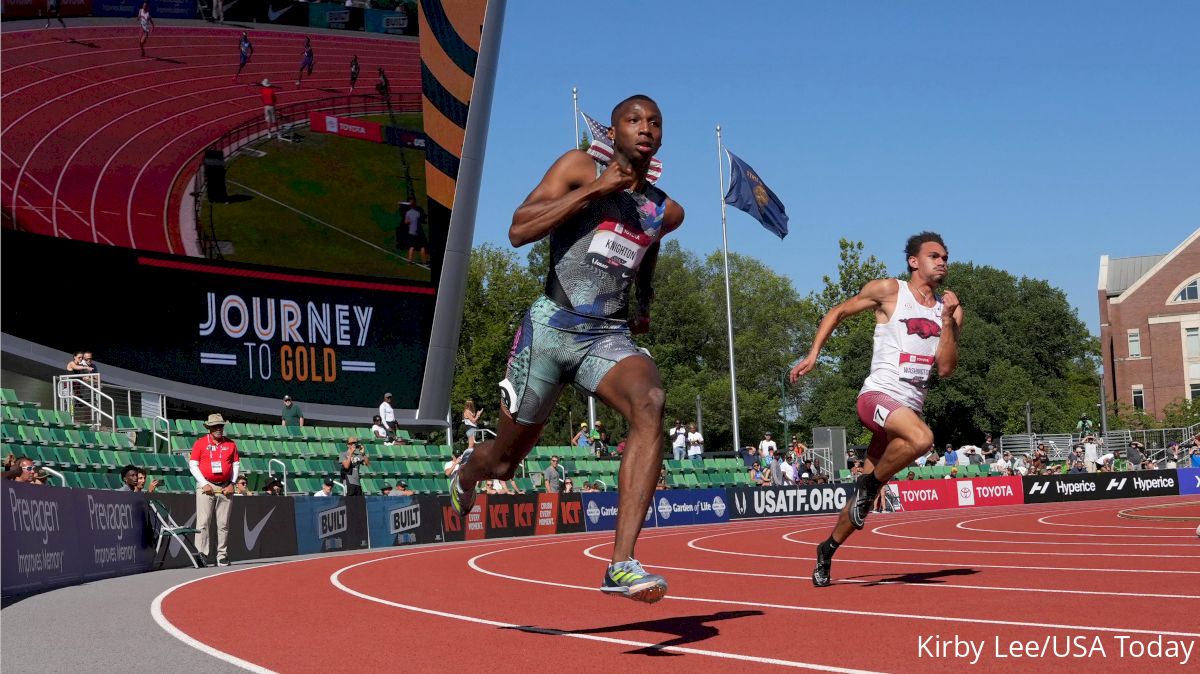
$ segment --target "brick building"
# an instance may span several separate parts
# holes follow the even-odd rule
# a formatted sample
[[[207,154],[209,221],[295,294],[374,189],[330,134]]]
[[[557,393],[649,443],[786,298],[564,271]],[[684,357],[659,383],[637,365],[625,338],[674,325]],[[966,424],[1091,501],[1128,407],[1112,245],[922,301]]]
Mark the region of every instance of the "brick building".
[[[1101,330],[1101,346],[1107,399],[1142,409],[1150,415],[1161,419],[1163,408],[1181,398],[1200,400],[1200,239],[1200,228],[1167,254],[1122,258],[1101,257],[1098,290]]]

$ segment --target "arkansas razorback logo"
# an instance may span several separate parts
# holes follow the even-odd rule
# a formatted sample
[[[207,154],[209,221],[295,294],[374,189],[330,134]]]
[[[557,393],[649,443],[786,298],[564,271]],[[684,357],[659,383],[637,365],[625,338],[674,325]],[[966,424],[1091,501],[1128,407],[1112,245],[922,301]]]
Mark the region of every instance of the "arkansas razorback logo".
[[[923,339],[927,339],[933,337],[940,337],[941,327],[938,323],[929,319],[917,317],[917,318],[900,319],[906,326],[908,335],[917,335]]]

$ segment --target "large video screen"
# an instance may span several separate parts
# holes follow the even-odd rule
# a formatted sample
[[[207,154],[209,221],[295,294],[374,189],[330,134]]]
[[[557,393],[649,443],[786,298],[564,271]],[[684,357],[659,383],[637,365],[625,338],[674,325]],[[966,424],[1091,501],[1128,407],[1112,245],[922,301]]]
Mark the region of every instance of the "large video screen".
[[[454,216],[454,205],[475,204],[478,171],[462,181],[464,148],[485,135],[493,71],[483,40],[498,40],[499,22],[489,31],[487,0],[444,2],[397,0],[365,8],[293,3],[276,12],[266,3],[230,3],[222,25],[198,21],[140,27],[141,43],[110,26],[72,26],[70,37],[42,29],[41,22],[4,33],[5,77],[0,87],[2,275],[4,351],[55,365],[75,350],[90,349],[108,379],[181,397],[273,413],[284,394],[303,402],[313,417],[358,421],[389,392],[401,416],[444,419],[454,348],[430,348],[431,334],[454,337],[461,310],[461,249],[469,245],[473,223]],[[444,328],[433,330],[435,312]]]

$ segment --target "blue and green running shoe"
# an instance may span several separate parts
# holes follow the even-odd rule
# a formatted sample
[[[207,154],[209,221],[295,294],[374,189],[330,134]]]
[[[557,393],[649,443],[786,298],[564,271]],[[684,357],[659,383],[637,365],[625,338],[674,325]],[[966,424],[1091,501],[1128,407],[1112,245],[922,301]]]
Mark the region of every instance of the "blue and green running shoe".
[[[667,594],[668,584],[663,577],[646,572],[637,560],[631,558],[626,561],[611,565],[607,569],[601,591],[612,596],[623,596],[638,601],[649,603],[654,603],[662,599]]]
[[[458,464],[450,476],[448,482],[451,504],[453,509],[461,516],[466,516],[472,509],[475,503],[476,493],[475,488],[465,492],[460,486],[459,477],[461,471],[473,452],[473,448],[468,448],[461,456]]]

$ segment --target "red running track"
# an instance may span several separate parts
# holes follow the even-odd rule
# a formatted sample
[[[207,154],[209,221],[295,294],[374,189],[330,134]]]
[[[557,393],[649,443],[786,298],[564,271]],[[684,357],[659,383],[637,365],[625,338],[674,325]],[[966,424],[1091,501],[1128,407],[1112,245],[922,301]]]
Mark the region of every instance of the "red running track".
[[[195,170],[193,157],[231,128],[263,114],[257,83],[267,77],[278,87],[278,106],[347,93],[349,58],[357,53],[362,70],[356,91],[372,92],[378,66],[386,70],[394,93],[420,93],[419,43],[391,39],[275,31],[249,31],[255,54],[235,84],[240,28],[160,26],[152,33],[144,59],[137,48],[141,30],[131,21],[116,25],[4,32],[0,53],[0,203],[4,226],[60,237],[161,252],[184,254],[178,218],[184,187],[171,194],[176,176]],[[305,35],[312,38],[317,64],[299,88],[294,85]]]
[[[1085,671],[1090,672],[1195,671],[1200,654],[1200,548],[1194,524],[1132,521],[1116,517],[1134,501],[1023,506],[872,516],[865,529],[840,550],[833,566],[834,586],[817,589],[809,581],[815,543],[827,536],[832,517],[747,521],[714,526],[646,530],[637,547],[643,564],[669,578],[668,598],[653,606],[603,596],[596,590],[611,546],[611,534],[589,534],[487,541],[320,557],[238,570],[193,581],[164,592],[154,603],[160,624],[194,646],[254,671],[370,670],[400,667],[415,671],[556,671],[715,672],[797,668],[830,671]],[[1133,657],[1134,642],[1192,643],[1190,659]],[[982,644],[979,658],[936,657],[930,637]],[[1050,644],[1068,655],[1014,658],[1009,647],[1013,641]],[[253,616],[235,618],[213,607],[212,597],[238,597],[238,605],[256,607]],[[1200,517],[1200,503],[1176,510]],[[1139,499],[1138,504],[1186,499]]]

